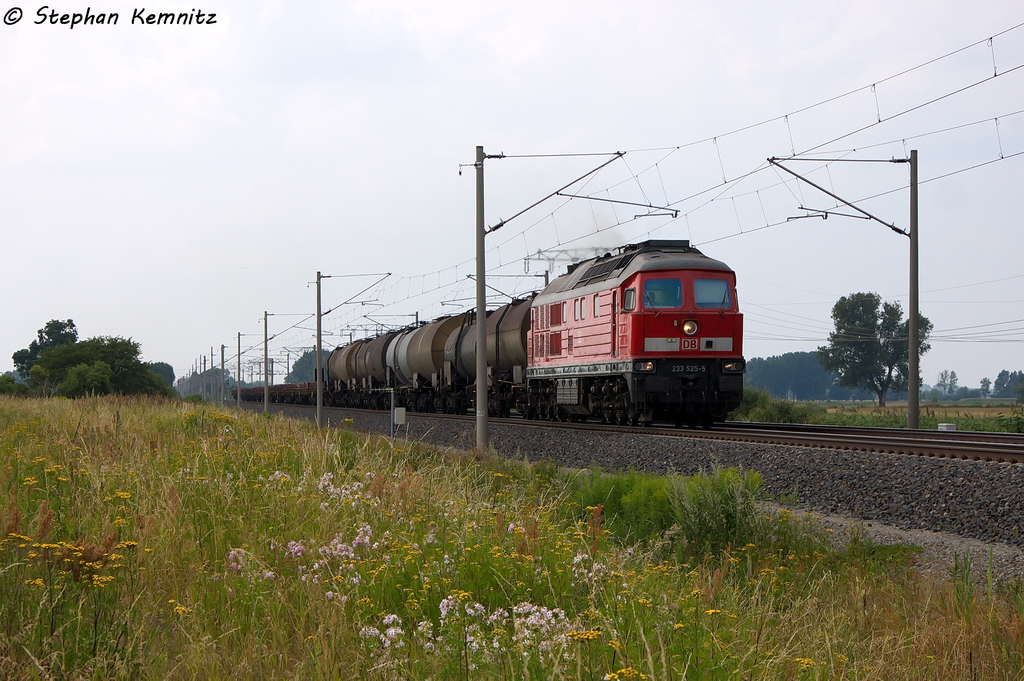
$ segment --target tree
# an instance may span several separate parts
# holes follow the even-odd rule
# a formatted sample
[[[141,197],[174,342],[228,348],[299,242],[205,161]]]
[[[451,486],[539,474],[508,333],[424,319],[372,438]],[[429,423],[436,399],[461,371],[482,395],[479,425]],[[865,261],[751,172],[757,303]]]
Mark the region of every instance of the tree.
[[[163,379],[151,371],[148,366],[139,359],[140,347],[134,340],[115,337],[96,337],[77,343],[54,346],[42,352],[30,372],[31,381],[45,393],[73,396],[92,394],[118,393],[128,395],[138,394],[175,395],[173,389],[165,385]]]
[[[993,395],[996,397],[1014,397],[1015,386],[1024,381],[1024,372],[1018,371],[1011,372],[1003,369],[997,376],[993,388]]]
[[[17,382],[12,372],[8,372],[0,376],[0,395],[26,395],[28,392],[28,387]]]
[[[940,387],[947,396],[952,396],[956,394],[959,386],[958,383],[958,378],[955,371],[943,370],[939,375],[937,386]]]
[[[284,379],[284,383],[305,383],[314,381],[313,371],[315,364],[315,350],[310,350],[305,352],[297,359],[293,362],[290,373]],[[322,357],[325,369],[330,352],[324,352]]]
[[[78,339],[78,333],[73,320],[69,319],[65,322],[58,320],[51,320],[41,329],[37,333],[37,340],[31,342],[28,348],[15,352],[12,357],[16,369],[22,378],[27,380],[31,369],[35,364],[43,351],[56,346],[76,343]]]
[[[174,386],[175,374],[172,366],[164,362],[148,363],[150,371],[161,377],[167,386]]]
[[[898,392],[906,391],[909,383],[909,322],[903,320],[902,307],[897,303],[883,302],[877,293],[856,293],[839,299],[833,308],[832,315],[836,330],[829,335],[829,345],[817,348],[822,367],[837,374],[839,386],[870,390],[877,395],[879,406],[885,406],[886,394],[891,390]],[[921,356],[930,349],[927,339],[933,326],[926,317],[918,314],[918,349]]]
[[[989,378],[986,377],[981,379],[980,386],[980,395],[984,398],[988,397],[990,392],[992,383]]]

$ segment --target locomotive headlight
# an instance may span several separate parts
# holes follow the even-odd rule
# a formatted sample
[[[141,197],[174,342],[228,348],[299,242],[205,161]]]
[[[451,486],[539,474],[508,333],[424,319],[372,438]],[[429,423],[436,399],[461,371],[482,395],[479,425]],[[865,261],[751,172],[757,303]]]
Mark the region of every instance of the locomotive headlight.
[[[638,372],[649,372],[654,371],[655,367],[654,362],[650,361],[638,361],[634,362],[633,369]]]
[[[692,320],[687,320],[683,325],[683,332],[687,335],[693,335],[697,333],[698,329],[697,323]]]
[[[745,361],[741,359],[739,360],[728,360],[723,363],[723,372],[730,373],[742,373],[745,369]]]

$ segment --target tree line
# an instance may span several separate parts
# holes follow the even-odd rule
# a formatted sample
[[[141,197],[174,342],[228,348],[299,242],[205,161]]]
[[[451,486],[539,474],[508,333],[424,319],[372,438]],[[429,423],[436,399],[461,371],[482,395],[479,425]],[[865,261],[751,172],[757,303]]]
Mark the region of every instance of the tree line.
[[[817,352],[793,352],[765,358],[752,358],[748,360],[745,381],[747,387],[767,390],[773,397],[801,401],[860,400],[877,399],[875,394],[863,388],[851,388],[840,385],[836,374],[825,369],[821,363]],[[960,385],[955,371],[944,371],[939,374],[934,384],[921,384],[921,399],[929,401],[955,401],[974,398],[1005,398],[1024,402],[1024,372],[1004,370],[1000,371],[995,382],[986,378],[981,380],[979,387],[975,388]],[[888,394],[889,399],[901,400],[907,398],[905,390]]]
[[[80,341],[73,319],[63,320],[50,320],[37,334],[37,338],[25,348],[12,354],[15,370],[0,376],[0,394],[78,397],[89,395],[116,394],[131,395],[146,394],[172,396],[178,394],[173,390],[174,372],[170,365],[162,362],[150,363],[141,361],[141,345],[132,339],[113,336],[100,336]]]

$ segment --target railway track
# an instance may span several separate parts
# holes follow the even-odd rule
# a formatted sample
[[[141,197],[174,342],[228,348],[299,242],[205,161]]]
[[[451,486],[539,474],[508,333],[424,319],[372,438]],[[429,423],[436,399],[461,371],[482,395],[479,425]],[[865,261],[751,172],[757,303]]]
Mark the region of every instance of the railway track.
[[[632,427],[587,422],[557,422],[491,418],[492,423],[525,427],[636,434],[777,445],[789,445],[819,448],[875,452],[1003,463],[1024,463],[1024,434],[963,431],[936,431],[878,428],[732,422],[718,425],[710,430],[674,428],[670,426]],[[408,412],[408,418],[427,418],[474,422],[476,417],[454,415]],[[350,412],[383,415],[387,413],[376,410],[325,407],[325,412],[334,413]],[[309,411],[311,419],[315,408],[307,405],[288,405],[271,403],[271,410],[283,412],[284,408]],[[250,408],[262,408],[262,403],[245,403]]]

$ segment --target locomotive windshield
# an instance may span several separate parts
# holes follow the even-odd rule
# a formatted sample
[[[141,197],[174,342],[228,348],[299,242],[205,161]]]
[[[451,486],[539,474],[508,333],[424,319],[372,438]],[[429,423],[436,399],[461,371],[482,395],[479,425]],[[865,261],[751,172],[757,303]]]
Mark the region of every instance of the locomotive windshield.
[[[680,279],[671,279],[649,279],[644,284],[644,292],[643,297],[644,307],[650,309],[677,308],[683,305],[682,286]]]
[[[694,294],[697,307],[704,309],[727,309],[732,307],[729,282],[719,279],[694,279]]]

